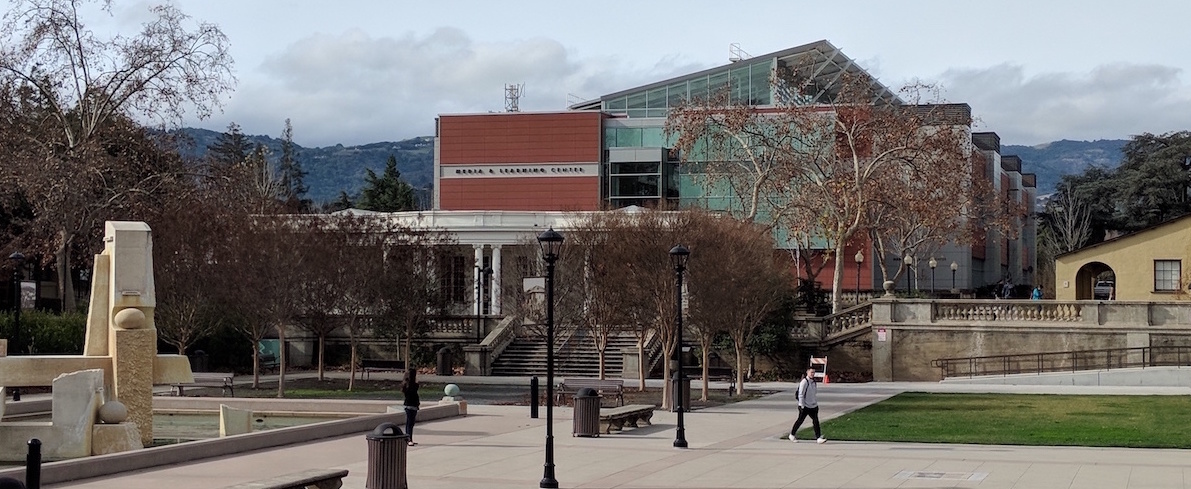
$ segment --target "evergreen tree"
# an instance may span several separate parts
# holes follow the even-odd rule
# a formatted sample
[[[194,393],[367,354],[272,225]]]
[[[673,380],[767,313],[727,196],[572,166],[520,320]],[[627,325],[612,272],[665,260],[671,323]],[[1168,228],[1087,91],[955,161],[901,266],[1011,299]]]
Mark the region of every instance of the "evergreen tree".
[[[311,200],[303,198],[309,189],[304,183],[304,177],[309,173],[303,170],[297,158],[295,147],[292,137],[292,128],[291,121],[287,117],[282,135],[281,148],[281,153],[278,166],[286,207],[298,212],[307,212],[311,207]]]
[[[324,207],[324,211],[327,213],[331,213],[352,208],[354,204],[351,198],[346,191],[342,190],[336,200],[328,203]]]
[[[408,183],[401,179],[400,173],[397,169],[397,163],[394,155],[390,155],[382,176],[378,177],[373,170],[367,169],[366,182],[356,206],[360,209],[384,212],[390,212],[418,210],[417,201],[414,190]]]
[[[228,125],[228,129],[218,137],[215,143],[208,148],[207,157],[214,163],[228,167],[243,164],[252,150],[252,146],[247,137],[241,132],[240,126],[233,122]]]

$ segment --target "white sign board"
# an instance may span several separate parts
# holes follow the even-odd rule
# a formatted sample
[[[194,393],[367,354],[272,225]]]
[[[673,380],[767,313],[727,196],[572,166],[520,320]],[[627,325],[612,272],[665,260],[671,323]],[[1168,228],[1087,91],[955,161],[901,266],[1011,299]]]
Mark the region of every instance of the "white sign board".
[[[887,341],[887,332],[886,328],[878,328],[877,331],[877,341],[879,342],[883,342]]]

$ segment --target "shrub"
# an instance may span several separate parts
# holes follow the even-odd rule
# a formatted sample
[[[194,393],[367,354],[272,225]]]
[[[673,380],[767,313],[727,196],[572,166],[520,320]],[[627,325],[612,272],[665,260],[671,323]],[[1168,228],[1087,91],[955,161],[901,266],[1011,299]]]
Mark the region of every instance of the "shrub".
[[[9,347],[10,354],[65,355],[82,355],[86,332],[86,316],[81,313],[65,313],[61,315],[39,311],[26,311],[21,313],[20,321],[21,351],[18,352],[12,342],[15,336],[14,317],[12,313],[0,314],[0,337],[8,338],[10,342]]]

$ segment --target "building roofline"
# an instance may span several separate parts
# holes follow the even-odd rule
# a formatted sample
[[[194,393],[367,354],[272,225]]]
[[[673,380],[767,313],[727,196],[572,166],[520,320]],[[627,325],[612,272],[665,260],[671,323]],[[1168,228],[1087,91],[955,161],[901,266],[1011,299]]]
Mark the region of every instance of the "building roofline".
[[[1080,253],[1111,243],[1131,238],[1146,232],[1154,230],[1177,223],[1184,220],[1191,219],[1191,212],[1139,230],[1112,238],[1074,250],[1056,255],[1055,259]]]

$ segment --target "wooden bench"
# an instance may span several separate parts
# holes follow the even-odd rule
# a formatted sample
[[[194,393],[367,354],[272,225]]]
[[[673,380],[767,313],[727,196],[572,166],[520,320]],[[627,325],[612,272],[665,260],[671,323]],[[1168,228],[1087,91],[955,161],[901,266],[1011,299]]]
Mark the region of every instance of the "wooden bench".
[[[311,469],[306,471],[230,486],[225,489],[338,489],[342,487],[342,480],[350,472],[345,469]]]
[[[590,388],[594,389],[604,396],[608,397],[615,398],[617,402],[616,406],[624,406],[623,387],[624,384],[622,379],[607,379],[583,378],[568,378],[559,383],[558,388],[558,404],[565,404],[565,395],[569,393],[574,395],[579,389],[586,388]]]
[[[185,387],[216,387],[221,388],[221,393],[228,392],[234,398],[234,373],[228,372],[224,373],[218,372],[194,372],[193,375],[194,382],[188,383],[178,383],[172,384],[176,396],[183,396]]]
[[[651,425],[650,421],[654,411],[655,405],[628,405],[605,409],[601,409],[599,418],[600,422],[600,432],[609,434],[613,431],[620,431],[626,426],[635,428],[641,425]]]
[[[362,359],[361,362],[362,371],[365,379],[368,379],[370,373],[376,371],[376,372],[385,371],[402,371],[406,369],[405,361],[399,360],[369,359]]]

